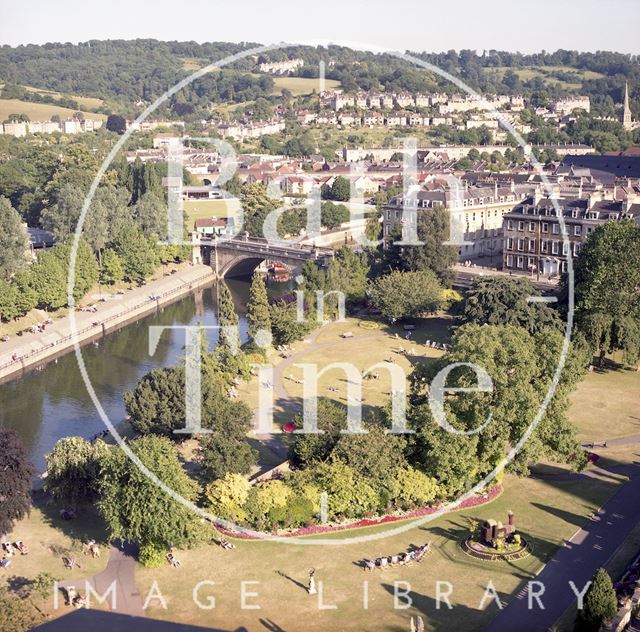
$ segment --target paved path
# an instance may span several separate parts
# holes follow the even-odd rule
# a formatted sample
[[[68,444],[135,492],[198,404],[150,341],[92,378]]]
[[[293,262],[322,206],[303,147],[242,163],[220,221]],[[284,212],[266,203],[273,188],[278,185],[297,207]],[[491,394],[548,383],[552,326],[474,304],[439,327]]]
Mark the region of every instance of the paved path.
[[[127,544],[123,550],[112,544],[109,553],[109,560],[105,569],[100,573],[90,578],[64,581],[58,584],[62,587],[74,586],[79,592],[84,592],[86,584],[90,584],[98,595],[104,595],[115,580],[116,604],[114,611],[124,614],[139,616],[144,616],[142,599],[135,582],[135,573],[137,553],[137,547]],[[110,596],[107,601],[111,608]]]
[[[509,600],[508,604],[489,625],[483,628],[483,632],[546,632],[576,600],[568,582],[573,581],[580,591],[597,569],[606,563],[640,521],[640,462],[619,468],[615,470],[628,476],[629,480],[608,500],[598,513],[596,518],[588,522],[569,540],[560,548],[535,579],[544,585],[545,591],[541,597],[545,610],[538,609],[535,598],[532,602],[533,609],[529,609],[529,602],[526,586]]]

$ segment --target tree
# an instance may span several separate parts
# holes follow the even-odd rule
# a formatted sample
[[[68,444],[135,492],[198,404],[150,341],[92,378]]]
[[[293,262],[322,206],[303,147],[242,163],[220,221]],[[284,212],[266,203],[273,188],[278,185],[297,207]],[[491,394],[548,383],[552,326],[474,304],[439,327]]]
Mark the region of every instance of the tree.
[[[261,183],[243,184],[241,191],[241,201],[244,214],[244,228],[251,236],[258,237],[263,237],[263,228],[265,219],[270,212],[277,208],[276,202],[269,197],[265,185]]]
[[[365,298],[370,267],[365,255],[356,252],[346,245],[336,251],[335,255],[330,261],[326,276],[326,291],[336,290],[344,292],[347,308],[363,301]]]
[[[0,279],[0,319],[4,321],[9,321],[19,316],[20,314],[17,306],[18,294],[18,289],[10,282]]]
[[[155,434],[164,435],[175,439],[184,438],[186,434],[174,434],[174,430],[185,429],[186,422],[185,368],[181,366],[154,369],[140,379],[134,391],[124,394],[125,407],[133,427],[142,434]],[[203,428],[210,429],[219,426],[225,428],[232,422],[239,424],[250,415],[245,404],[229,399],[225,385],[220,377],[214,379],[204,372],[201,387],[201,424]]]
[[[154,241],[165,240],[167,236],[167,221],[168,213],[166,203],[157,194],[152,191],[148,191],[141,196],[136,203],[133,209],[133,218],[135,223],[145,236],[146,238]]]
[[[200,528],[195,514],[176,500],[145,475],[123,450],[111,450],[103,463],[99,484],[99,498],[97,506],[106,523],[110,537],[137,542],[141,547],[154,546],[166,548],[173,544],[178,547],[193,544],[198,538]],[[198,486],[183,469],[175,446],[166,438],[154,436],[144,436],[129,443],[129,447],[142,464],[170,489],[191,502],[195,501],[199,492]]]
[[[75,255],[73,285],[73,294],[75,301],[79,300],[94,286],[98,279],[99,272],[95,256],[84,238],[80,238],[78,244]],[[68,276],[72,254],[72,243],[70,241],[55,246],[50,252],[59,259],[66,276]],[[68,282],[67,277],[64,281]]]
[[[382,252],[382,266],[386,269],[411,271],[428,270],[433,271],[445,286],[449,286],[453,280],[452,266],[457,262],[458,254],[458,248],[453,245],[444,245],[450,238],[450,217],[447,210],[439,206],[428,209],[422,209],[418,210],[417,229],[418,240],[424,245],[416,246],[401,246],[394,243],[402,240],[402,228],[399,223],[393,228],[386,240],[386,246]]]
[[[350,181],[346,178],[342,176],[337,176],[331,186],[327,191],[325,188],[325,194],[323,197],[336,201],[350,201]]]
[[[516,445],[535,418],[552,381],[563,344],[563,334],[558,330],[548,329],[533,336],[520,327],[509,325],[464,325],[456,330],[449,353],[428,368],[416,367],[412,380],[420,391],[442,369],[456,363],[466,363],[450,371],[446,381],[448,388],[478,388],[479,375],[467,364],[472,363],[484,369],[491,378],[491,386],[488,390],[448,397],[444,403],[446,419],[456,430],[472,434],[453,434],[442,427],[427,403],[422,404],[419,397],[412,399],[416,405],[410,412],[412,427],[417,430],[414,457],[408,460],[413,464],[421,463],[420,469],[437,480],[449,495],[464,489],[466,480],[473,481],[493,470],[511,446]],[[583,464],[580,455],[584,454],[576,439],[576,428],[567,420],[568,396],[585,373],[586,360],[582,348],[572,345],[566,358],[562,376],[548,405],[544,416],[509,466],[511,472],[521,475],[527,475],[529,464],[545,459],[570,462],[577,467]]]
[[[132,224],[127,224],[120,231],[113,243],[113,248],[122,261],[124,275],[124,279],[128,281],[141,281],[152,274],[158,263],[157,253],[148,239],[146,239],[140,230]]]
[[[294,341],[302,339],[318,324],[310,320],[298,321],[296,305],[280,302],[270,305],[270,315],[274,346],[287,345]]]
[[[271,333],[271,320],[268,297],[265,283],[262,274],[257,270],[253,273],[249,294],[249,299],[247,305],[247,318],[249,326],[248,333],[251,338],[255,338],[256,335],[261,329]]]
[[[331,458],[341,460],[351,467],[359,475],[366,479],[375,490],[390,489],[394,468],[405,466],[404,449],[405,443],[403,438],[397,435],[387,433],[385,429],[377,424],[368,424],[366,427],[367,433],[349,434],[344,434],[337,441],[331,453]]]
[[[238,322],[238,318],[231,293],[225,282],[218,283],[218,325],[223,328],[220,332],[220,346],[223,347],[223,352],[227,353],[236,351],[239,347],[239,342],[237,328]]]
[[[329,229],[337,228],[342,224],[349,221],[350,215],[348,208],[342,204],[335,204],[331,202],[323,202],[321,205],[321,225]]]
[[[58,193],[56,203],[43,208],[40,219],[43,228],[52,234],[57,240],[62,241],[75,232],[76,227],[80,216],[84,200],[83,192],[77,187],[69,183],[65,183]]]
[[[465,322],[471,322],[477,324],[513,324],[525,328],[529,333],[534,334],[544,328],[549,327],[561,328],[561,322],[558,312],[547,304],[527,301],[529,297],[540,295],[528,278],[520,277],[509,277],[492,276],[476,279],[465,297],[462,318]]]
[[[0,197],[0,279],[8,280],[17,272],[26,267],[29,247],[28,237],[19,214],[12,206],[10,201],[4,197]]]
[[[201,466],[201,478],[208,482],[223,478],[230,473],[235,474],[248,475],[257,462],[258,452],[250,446],[245,437],[234,436],[214,428],[213,434],[206,435],[201,439],[198,451],[198,460]]]
[[[610,221],[598,226],[590,235],[579,254],[575,266],[575,289],[576,323],[600,358],[600,365],[604,364],[605,353],[621,349],[628,364],[637,365],[640,360],[640,298],[638,291],[640,284],[640,227],[635,225],[631,219],[618,222]],[[565,287],[568,280],[564,279]],[[623,258],[619,253],[625,253]]]
[[[127,127],[127,123],[125,118],[119,115],[112,114],[108,116],[106,123],[106,129],[110,131],[115,132],[119,134],[124,134]]]
[[[252,488],[247,503],[247,509],[252,519],[260,526],[264,523],[270,526],[281,517],[281,510],[286,508],[294,491],[282,481],[278,480],[271,480],[264,483],[259,483]]]
[[[44,623],[42,612],[38,610],[31,600],[11,593],[8,588],[4,587],[0,589],[0,629],[15,632],[27,632]]]
[[[112,285],[122,280],[124,276],[124,268],[122,260],[118,254],[112,249],[108,248],[104,250],[102,257],[102,265],[100,271],[100,280],[102,284]]]
[[[391,484],[390,496],[396,507],[405,510],[411,509],[415,506],[425,506],[434,501],[440,492],[439,487],[436,481],[410,466],[400,467],[395,470]]]
[[[60,258],[52,251],[56,248],[43,252],[39,255],[37,261],[31,266],[30,273],[30,284],[37,297],[37,304],[47,310],[55,310],[66,305],[68,301],[67,296],[67,272]]]
[[[74,506],[84,502],[91,502],[97,499],[98,493],[98,481],[102,462],[109,454],[109,447],[101,440],[90,442],[80,437],[67,437],[57,441],[52,452],[45,455],[47,466],[46,490],[56,499],[67,502]]]
[[[25,517],[29,512],[31,505],[31,479],[36,474],[28,459],[27,454],[19,436],[14,430],[0,428],[0,484],[0,498],[2,505],[2,511],[0,511],[0,537],[8,534],[12,529],[15,522]]]
[[[584,597],[583,608],[578,611],[575,628],[576,632],[597,632],[601,629],[604,622],[615,617],[617,610],[617,599],[615,590],[613,586],[611,578],[605,569],[599,568],[594,575]]]
[[[208,485],[205,490],[205,495],[209,509],[216,517],[234,522],[243,522],[247,516],[245,505],[249,496],[249,492],[251,485],[247,479],[239,474],[229,473],[222,479],[215,480]]]
[[[375,280],[370,287],[370,294],[372,303],[385,317],[398,319],[413,316],[426,312],[434,312],[439,308],[442,302],[442,289],[435,275],[429,269],[415,272],[408,272],[394,271],[389,274]]]

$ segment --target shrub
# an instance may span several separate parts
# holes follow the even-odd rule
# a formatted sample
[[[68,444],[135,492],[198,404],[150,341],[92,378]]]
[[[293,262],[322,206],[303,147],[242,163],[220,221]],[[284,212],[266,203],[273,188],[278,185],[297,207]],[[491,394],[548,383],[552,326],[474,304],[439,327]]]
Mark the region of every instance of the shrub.
[[[140,547],[139,557],[139,561],[145,568],[157,568],[164,565],[166,562],[166,550],[164,547],[153,544],[148,544]]]

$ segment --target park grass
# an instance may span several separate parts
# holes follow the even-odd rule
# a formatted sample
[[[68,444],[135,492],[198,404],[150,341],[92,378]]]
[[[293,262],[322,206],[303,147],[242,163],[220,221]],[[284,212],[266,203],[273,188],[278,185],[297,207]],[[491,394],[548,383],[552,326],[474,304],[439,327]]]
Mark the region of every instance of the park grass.
[[[334,548],[330,546],[299,546],[270,542],[236,540],[236,551],[225,551],[214,544],[179,553],[181,568],[139,569],[136,582],[144,598],[155,580],[168,600],[167,611],[151,604],[146,616],[192,624],[234,629],[242,625],[250,629],[260,629],[260,622],[271,621],[284,630],[298,630],[303,617],[305,630],[406,630],[411,614],[424,614],[429,629],[476,630],[497,613],[495,607],[482,611],[478,607],[488,580],[492,581],[505,602],[522,583],[530,579],[587,517],[605,501],[615,488],[611,482],[599,481],[584,487],[578,481],[556,486],[532,479],[517,479],[508,475],[504,493],[488,505],[450,514],[395,535],[368,542],[358,542]],[[468,532],[467,517],[483,520],[492,517],[504,519],[509,508],[514,511],[519,528],[533,543],[533,555],[517,562],[484,563],[466,556],[457,544]],[[360,559],[396,553],[431,540],[435,549],[421,564],[365,574],[357,564]],[[312,567],[316,569],[316,578],[323,583],[323,603],[337,605],[337,610],[319,610],[317,599],[306,594],[307,570]],[[409,581],[415,608],[400,610],[393,607],[393,585],[395,581]],[[435,581],[450,581],[454,587],[452,598],[453,610],[435,610]],[[200,610],[193,603],[192,590],[202,579],[217,582],[202,589],[201,596],[215,595],[215,610]],[[260,605],[260,610],[240,610],[240,585],[241,581],[257,581],[246,588],[258,592],[259,596],[248,601]],[[378,527],[349,531],[348,537],[372,535],[386,527]],[[363,609],[363,583],[369,581],[369,608]],[[333,534],[336,539],[348,536],[344,532]]]
[[[282,77],[274,77],[274,87],[272,94],[280,95],[283,89],[287,89],[295,96],[311,94],[313,91],[320,92],[320,88],[319,79],[315,78],[294,77],[284,76]],[[339,88],[341,84],[336,80],[325,79],[325,90],[334,90]]]
[[[190,228],[196,219],[207,219],[232,216],[240,208],[240,204],[238,198],[231,198],[227,199],[201,200],[184,200],[184,211]]]
[[[12,114],[26,114],[33,121],[49,121],[53,115],[58,115],[61,119],[72,118],[76,110],[51,104],[34,103],[15,99],[0,99],[0,120],[5,120]],[[84,116],[89,119],[98,120],[106,120],[106,115],[89,112],[83,112]]]
[[[0,586],[5,586],[13,576],[32,580],[40,573],[48,573],[59,580],[89,577],[102,571],[107,563],[106,535],[102,522],[94,507],[86,506],[78,509],[76,520],[62,521],[59,517],[59,511],[64,505],[50,501],[32,508],[30,515],[16,524],[13,532],[2,538],[12,542],[22,540],[29,547],[29,554],[25,556],[19,555],[11,558],[12,562],[8,570],[0,572]],[[82,555],[82,543],[92,538],[103,545],[101,558],[97,559]],[[62,556],[75,556],[81,568],[66,569],[62,561]]]
[[[55,99],[59,99],[64,97],[68,97],[77,101],[80,108],[93,109],[100,107],[104,104],[104,100],[99,98],[74,95],[66,95],[56,91],[48,89],[44,89],[28,86],[23,86],[27,91],[43,95],[48,95]]]
[[[570,414],[578,429],[578,439],[584,442],[601,442],[605,440],[624,437],[640,433],[640,381],[640,372],[624,369],[620,367],[614,367],[601,372],[595,371],[588,374],[570,396],[571,405]]]

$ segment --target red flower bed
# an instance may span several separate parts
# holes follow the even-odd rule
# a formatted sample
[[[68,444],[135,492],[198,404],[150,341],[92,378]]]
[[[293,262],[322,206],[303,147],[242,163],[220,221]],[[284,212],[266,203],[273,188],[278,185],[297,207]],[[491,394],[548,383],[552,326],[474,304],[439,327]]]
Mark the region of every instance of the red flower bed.
[[[438,507],[428,506],[400,515],[389,515],[363,519],[353,522],[337,525],[314,525],[298,529],[278,536],[279,537],[294,537],[305,536],[378,525],[430,515],[438,511]],[[482,505],[492,501],[502,492],[502,485],[496,485],[483,495],[469,498],[456,507],[453,511],[461,510]],[[260,536],[254,533],[238,532],[219,527],[221,531],[232,537],[250,539],[260,539]],[[274,534],[265,534],[265,536]]]

